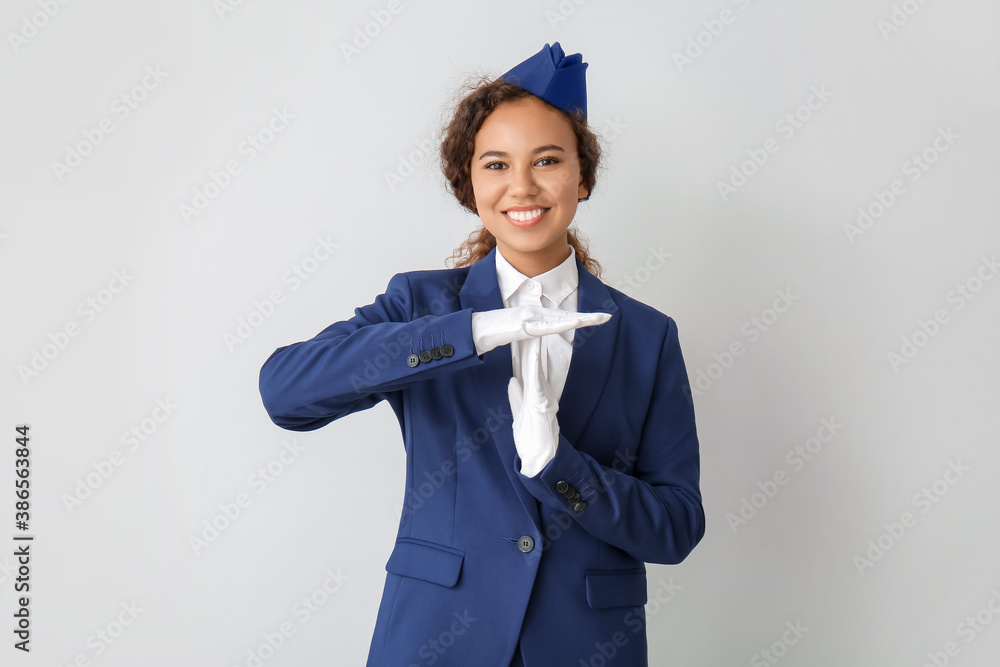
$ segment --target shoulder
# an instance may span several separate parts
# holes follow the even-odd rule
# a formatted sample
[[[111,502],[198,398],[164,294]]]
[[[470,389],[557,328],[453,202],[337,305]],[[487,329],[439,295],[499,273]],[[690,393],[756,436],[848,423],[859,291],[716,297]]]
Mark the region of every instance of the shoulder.
[[[619,341],[629,349],[641,350],[646,363],[651,359],[660,359],[662,363],[673,364],[679,363],[683,364],[680,338],[676,322],[672,317],[652,306],[622,292],[608,285],[608,291],[620,311]]]
[[[630,328],[637,328],[644,331],[647,335],[658,334],[660,338],[664,338],[670,333],[676,329],[676,324],[672,317],[654,307],[631,296],[609,285],[605,284],[612,300],[621,312],[623,324]]]

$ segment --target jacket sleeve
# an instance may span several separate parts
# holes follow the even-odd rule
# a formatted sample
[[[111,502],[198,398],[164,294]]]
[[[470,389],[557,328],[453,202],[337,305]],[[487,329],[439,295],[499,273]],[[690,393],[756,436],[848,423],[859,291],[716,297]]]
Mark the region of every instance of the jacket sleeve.
[[[634,465],[628,465],[632,457],[627,456],[610,467],[604,466],[586,453],[578,450],[561,434],[555,457],[534,477],[520,476],[527,488],[541,501],[562,506],[589,533],[647,563],[676,564],[685,559],[705,534],[705,517],[699,486],[700,467],[694,410],[675,323],[668,317],[668,329],[660,350],[651,400],[638,443],[623,443],[624,453],[634,452]],[[561,482],[575,489],[585,507],[569,499],[557,487],[563,488]],[[520,470],[520,458],[515,456],[515,468]]]
[[[482,362],[475,349],[471,331],[471,308],[438,315],[430,314],[414,319],[414,301],[406,273],[392,276],[385,292],[369,305],[356,308],[354,317],[331,325],[311,339],[279,348],[264,362],[259,375],[259,388],[264,406],[273,422],[286,429],[297,431],[314,430],[350,413],[370,408],[393,392],[415,382]],[[410,355],[451,345],[451,354],[411,364]],[[455,302],[458,296],[442,291],[441,302]]]

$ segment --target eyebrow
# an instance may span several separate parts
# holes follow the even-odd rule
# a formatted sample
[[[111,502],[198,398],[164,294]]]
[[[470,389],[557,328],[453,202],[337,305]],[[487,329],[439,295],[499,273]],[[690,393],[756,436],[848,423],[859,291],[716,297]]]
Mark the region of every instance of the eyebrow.
[[[532,154],[537,154],[549,151],[558,151],[565,152],[565,150],[560,146],[553,144],[548,144],[535,148],[532,152]],[[486,151],[478,158],[481,160],[487,157],[509,158],[509,154],[502,151]]]

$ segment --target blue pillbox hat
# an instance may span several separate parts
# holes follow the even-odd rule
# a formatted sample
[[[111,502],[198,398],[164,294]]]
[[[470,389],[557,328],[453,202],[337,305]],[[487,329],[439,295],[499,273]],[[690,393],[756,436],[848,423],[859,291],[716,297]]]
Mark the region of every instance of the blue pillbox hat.
[[[502,78],[512,84],[524,89],[558,108],[571,113],[577,108],[581,109],[585,118],[587,112],[585,72],[589,64],[582,61],[582,53],[566,56],[558,41],[550,47],[548,43],[537,53],[514,67],[504,74]]]

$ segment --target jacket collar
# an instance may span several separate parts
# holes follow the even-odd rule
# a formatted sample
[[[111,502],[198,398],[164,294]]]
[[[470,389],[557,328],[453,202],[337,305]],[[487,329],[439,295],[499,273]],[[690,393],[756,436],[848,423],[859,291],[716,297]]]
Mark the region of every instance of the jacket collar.
[[[607,312],[613,316],[604,324],[576,329],[573,340],[573,351],[565,387],[559,402],[558,420],[561,433],[569,443],[576,445],[585,430],[604,387],[609,372],[620,321],[620,312],[605,284],[586,269],[580,258],[576,256],[579,284],[578,312]],[[472,367],[485,415],[487,410],[509,405],[507,386],[513,374],[510,346],[504,345],[485,353],[481,364]],[[459,294],[460,308],[476,311],[499,309],[504,307],[496,271],[496,247],[485,257],[472,265]],[[510,425],[494,431],[494,440],[505,469],[527,513],[541,530],[536,500],[521,481],[519,472],[514,468],[516,450]]]

